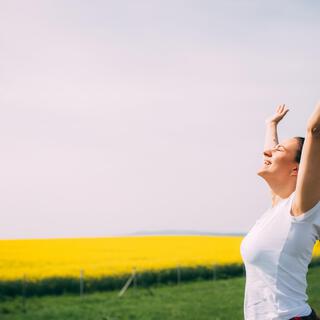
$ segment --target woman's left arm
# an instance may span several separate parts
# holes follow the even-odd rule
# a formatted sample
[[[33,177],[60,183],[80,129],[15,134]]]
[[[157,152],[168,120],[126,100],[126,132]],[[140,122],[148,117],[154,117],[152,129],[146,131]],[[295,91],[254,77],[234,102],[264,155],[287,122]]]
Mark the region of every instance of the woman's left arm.
[[[308,121],[307,126],[307,130],[304,145],[302,151],[297,180],[296,191],[294,202],[292,208],[292,214],[297,215],[304,213],[314,207],[320,200],[320,102],[316,106],[314,111]]]

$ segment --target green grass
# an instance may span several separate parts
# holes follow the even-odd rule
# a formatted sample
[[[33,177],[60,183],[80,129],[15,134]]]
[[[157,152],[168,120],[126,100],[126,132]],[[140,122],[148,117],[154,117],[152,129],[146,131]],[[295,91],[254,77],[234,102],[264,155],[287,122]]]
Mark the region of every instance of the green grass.
[[[93,293],[85,295],[81,298],[76,295],[62,295],[58,296],[28,297],[26,301],[26,312],[23,312],[23,301],[21,297],[11,298],[4,298],[0,303],[0,320],[7,320],[74,320],[78,319],[85,320],[168,320],[198,320],[221,319],[230,320],[243,319],[243,299],[245,280],[242,276],[232,279],[212,281],[204,280],[168,286],[162,285],[149,288],[129,288],[122,298],[117,297],[118,291],[112,291],[101,293]],[[320,266],[310,268],[308,275],[308,287],[309,303],[316,311],[320,310]]]

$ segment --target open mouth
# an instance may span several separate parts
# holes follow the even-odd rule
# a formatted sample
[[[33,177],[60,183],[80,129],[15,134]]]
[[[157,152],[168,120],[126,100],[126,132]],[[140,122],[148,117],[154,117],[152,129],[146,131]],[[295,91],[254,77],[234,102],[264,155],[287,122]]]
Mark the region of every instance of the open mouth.
[[[267,166],[270,166],[272,164],[271,161],[267,160],[264,160],[264,164]]]

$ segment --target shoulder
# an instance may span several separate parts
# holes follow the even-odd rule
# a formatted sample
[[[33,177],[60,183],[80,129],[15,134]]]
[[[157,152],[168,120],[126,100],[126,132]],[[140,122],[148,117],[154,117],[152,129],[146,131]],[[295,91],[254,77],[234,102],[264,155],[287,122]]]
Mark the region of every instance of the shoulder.
[[[301,201],[303,202],[298,202],[296,199],[299,195],[296,194],[296,192],[292,192],[294,193],[289,197],[292,197],[291,204],[291,209],[290,213],[295,217],[300,217],[308,215],[315,211],[319,211],[320,209],[320,202],[319,198],[318,200],[308,202],[308,203],[309,204],[304,206],[300,204],[305,202]]]

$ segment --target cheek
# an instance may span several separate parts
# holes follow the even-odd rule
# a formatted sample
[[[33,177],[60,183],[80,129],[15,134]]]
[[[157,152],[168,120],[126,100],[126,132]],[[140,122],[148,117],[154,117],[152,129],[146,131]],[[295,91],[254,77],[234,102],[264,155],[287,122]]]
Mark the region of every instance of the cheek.
[[[275,168],[281,170],[285,171],[287,167],[288,168],[291,168],[291,161],[285,156],[280,156],[276,158],[274,162]]]
[[[277,152],[274,156],[275,161],[280,162],[288,162],[288,158],[289,158],[287,153],[281,152]]]
[[[283,168],[287,166],[288,165],[288,161],[287,161],[286,157],[282,156],[278,156],[273,159],[272,166],[275,168]]]

